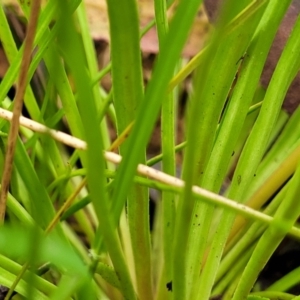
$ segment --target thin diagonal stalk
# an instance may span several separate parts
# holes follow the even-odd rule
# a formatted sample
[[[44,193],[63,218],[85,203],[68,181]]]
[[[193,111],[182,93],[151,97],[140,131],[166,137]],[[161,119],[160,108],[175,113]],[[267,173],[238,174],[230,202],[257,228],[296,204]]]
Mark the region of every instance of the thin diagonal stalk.
[[[240,213],[246,217],[255,219],[268,224],[272,221],[272,218],[263,214],[258,211],[249,208],[232,200],[196,186],[193,187],[193,192],[205,201],[210,202],[208,203],[219,205]],[[86,143],[65,133],[53,130],[43,125],[26,118],[22,117],[20,119],[20,124],[38,132],[45,133],[51,133],[53,138],[72,147],[79,147],[79,149],[86,150]],[[142,175],[151,178],[175,188],[182,188],[185,184],[182,180],[159,171],[148,166],[139,164],[137,168],[137,172]],[[105,159],[115,164],[120,164],[122,157],[115,153],[106,151],[104,154]],[[293,227],[289,233],[296,238],[300,238],[300,230],[295,227]],[[3,117],[3,112],[5,112],[5,119],[9,120],[13,117],[11,112],[0,109],[0,117]],[[86,172],[79,171],[73,175],[86,175]],[[172,187],[170,191],[173,191]]]
[[[0,200],[0,222],[3,223],[4,221],[6,206],[7,194],[9,186],[12,168],[13,164],[13,160],[16,144],[17,137],[19,128],[19,120],[23,104],[23,99],[25,91],[27,84],[27,74],[29,67],[31,59],[31,55],[33,48],[33,43],[40,9],[41,1],[39,0],[34,0],[32,3],[30,16],[26,35],[24,43],[24,51],[20,71],[16,94],[14,101],[13,118],[11,124],[9,135],[8,145],[5,158],[4,168],[3,175],[1,183]]]

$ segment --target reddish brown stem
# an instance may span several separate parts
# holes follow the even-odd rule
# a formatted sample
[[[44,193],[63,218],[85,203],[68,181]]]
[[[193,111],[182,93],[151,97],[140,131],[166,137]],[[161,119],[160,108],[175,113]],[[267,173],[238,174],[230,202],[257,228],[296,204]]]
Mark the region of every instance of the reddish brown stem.
[[[25,91],[27,84],[27,75],[31,59],[31,56],[37,23],[41,4],[41,0],[33,0],[28,24],[27,31],[24,43],[24,50],[20,70],[17,86],[16,95],[14,101],[13,116],[9,133],[7,149],[5,158],[4,167],[1,184],[0,199],[0,222],[3,223],[4,222],[6,207],[7,195],[9,187],[10,182],[13,163],[13,159],[15,150],[19,127],[19,119],[21,114],[23,103],[23,99]]]

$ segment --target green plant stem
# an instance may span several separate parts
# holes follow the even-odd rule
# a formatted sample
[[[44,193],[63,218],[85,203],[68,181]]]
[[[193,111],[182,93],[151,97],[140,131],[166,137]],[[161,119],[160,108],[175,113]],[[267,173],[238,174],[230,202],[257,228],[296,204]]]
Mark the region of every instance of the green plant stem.
[[[246,54],[245,61],[242,61],[241,72],[239,77],[223,123],[217,137],[210,161],[204,175],[204,186],[216,191],[220,188],[220,185],[228,168],[227,164],[241,129],[249,106],[255,91],[257,82],[259,78],[268,49],[271,43],[272,39],[268,40],[267,45],[263,36],[261,39],[254,38],[255,43],[251,45]],[[202,273],[200,279],[201,285],[193,285],[198,289],[194,291],[198,295],[198,299],[206,299],[209,295],[209,286],[212,287],[218,266],[226,239],[226,226],[224,226],[226,218],[226,211],[220,219],[221,221],[214,236],[207,259],[204,271]],[[200,228],[200,232],[202,231],[206,237],[209,227],[209,223],[213,213],[212,206],[206,210],[200,210],[201,206],[199,206],[199,213],[196,212],[193,217],[195,221],[197,213],[199,220],[202,216],[206,221]],[[278,10],[278,3],[276,7],[279,17],[276,19],[278,23],[283,15],[285,9]],[[264,43],[265,56],[261,57],[261,44]],[[251,65],[255,66],[259,63],[259,68],[255,67],[257,72],[253,79],[253,68]],[[192,241],[203,241],[202,234],[196,238]],[[258,61],[254,58],[259,55],[261,60]],[[202,244],[202,253],[204,253],[205,245]],[[205,287],[206,293],[199,292]],[[216,169],[216,159],[220,166]],[[257,23],[260,19],[259,13],[256,20]],[[244,92],[246,87],[249,88],[248,92]],[[250,96],[245,99],[243,95]],[[252,81],[248,80],[251,76]],[[246,55],[252,53],[249,57]],[[256,24],[253,21],[252,25]],[[251,25],[247,30],[251,28]],[[252,27],[252,30],[256,28]]]
[[[298,69],[298,63],[299,63],[297,54],[294,50],[297,44],[289,41],[280,59],[268,89],[258,118],[244,148],[243,152],[236,169],[231,188],[230,195],[233,195],[238,198],[241,198],[245,191],[247,186],[254,176],[257,168],[257,166],[261,159],[268,141],[267,137],[269,137],[274,124],[275,124],[279,112],[286,92]],[[279,12],[278,6],[274,6],[274,11]],[[279,95],[278,93],[278,83],[281,87]],[[286,6],[290,3],[288,0],[285,6]],[[287,65],[291,65],[291,68],[287,68]],[[294,53],[291,57],[290,53]],[[240,177],[242,173],[244,177]]]
[[[265,230],[267,228],[256,222],[243,231],[241,235],[237,236],[237,239],[229,241],[229,247],[231,246],[230,244],[235,243],[231,250],[225,249],[225,256],[222,260],[216,279],[216,283],[223,278],[222,277],[226,274],[237,259],[260,237]],[[270,216],[274,215],[274,214],[277,209],[279,205],[284,199],[286,195],[287,186],[285,186],[272,201],[264,211],[265,214]]]
[[[298,284],[299,284],[300,279],[300,267],[298,267],[296,268],[287,274],[282,277],[274,283],[267,288],[266,291],[277,291],[284,292],[290,290],[290,289]]]
[[[146,161],[148,166],[152,166],[162,160],[163,156],[163,154],[159,154],[154,157]],[[187,143],[186,141],[185,141],[181,143],[175,146],[174,145],[174,150],[176,153],[182,150],[186,147]],[[249,107],[248,114],[250,114],[260,108],[262,104],[262,102],[260,102],[256,104]]]
[[[117,173],[115,181],[114,200],[114,212],[117,217],[119,216],[124,202],[124,197],[130,188],[137,165],[143,158],[143,152],[145,148],[159,111],[162,100],[166,93],[168,83],[174,71],[175,66],[188,34],[188,30],[191,26],[200,2],[199,0],[192,0],[187,7],[183,1],[180,2],[177,12],[173,18],[169,31],[165,39],[159,56],[150,81],[147,88],[144,99],[140,105],[134,127],[128,141],[128,146],[124,153],[123,158]]]
[[[269,172],[269,178],[266,178],[264,183],[250,198],[247,202],[247,205],[255,209],[258,209],[264,205],[277,190],[281,186],[288,180],[295,171],[296,166],[300,160],[300,141],[298,141],[288,149],[288,153],[282,153],[280,156],[286,160],[282,161],[279,157],[275,157],[274,164],[277,168],[272,170],[272,172]],[[235,221],[229,239],[236,234],[239,229],[244,225],[245,221],[242,217],[238,217]],[[288,155],[287,158],[283,156]],[[266,176],[266,173],[262,174]]]
[[[171,90],[186,78],[200,65],[203,60],[203,56],[206,51],[209,50],[209,45],[203,49],[201,49],[199,53],[192,58],[183,69],[182,69],[170,80],[168,88],[169,92]],[[260,8],[260,6],[264,4],[264,1],[262,1],[257,5],[252,6],[252,7],[251,11],[243,11],[235,21],[230,23],[229,26],[224,30],[224,35],[228,34],[230,31],[236,29],[236,27],[240,26],[244,23],[245,19],[246,18],[250,17],[256,10]]]
[[[245,197],[248,199],[253,196],[253,194],[258,192],[268,180],[268,177],[275,172],[278,167],[286,160],[290,160],[290,158],[287,158],[295,147],[296,144],[299,143],[299,132],[300,124],[299,120],[300,116],[300,107],[298,107],[289,120],[287,124],[284,128],[282,132],[275,143],[265,156],[263,160],[260,164],[256,173],[257,175],[254,179],[250,187],[247,189]]]
[[[93,81],[92,86],[93,86],[99,83],[105,75],[106,75],[111,71],[112,67],[112,63],[110,61],[95,77],[95,78]],[[155,20],[152,20],[142,29],[140,33],[140,37],[143,37],[155,24]]]
[[[117,131],[119,136],[135,118],[137,109],[143,98],[143,85],[142,70],[139,41],[140,41],[138,16],[136,2],[131,0],[116,7],[114,1],[107,1],[110,22],[112,69],[113,93],[114,105],[117,118]],[[137,290],[139,299],[149,300],[153,298],[151,261],[150,248],[150,239],[149,216],[148,190],[135,184],[130,190],[127,199],[127,206],[128,222],[130,231],[131,243],[134,258],[135,272],[135,278],[137,285]],[[123,154],[129,146],[127,140],[120,146],[120,153]],[[145,154],[141,162],[145,164]],[[120,51],[120,49],[126,49],[126,51]]]
[[[271,128],[275,121],[278,114],[278,107],[281,104],[286,91],[296,74],[297,74],[300,62],[300,54],[298,50],[300,45],[298,38],[300,31],[300,18],[298,18],[291,35],[276,68],[269,87],[266,94],[266,98],[261,111],[266,113],[261,115],[265,119],[258,119],[252,132],[253,134],[250,138],[256,137],[255,147],[257,149],[259,138],[254,134],[257,133],[254,129],[260,129],[260,134],[264,134],[261,132],[262,126],[270,126],[266,131],[264,137],[269,136]],[[296,200],[299,187],[300,175],[300,168],[297,168],[296,172],[293,177],[291,182],[291,186],[287,192],[287,196],[285,200],[279,208],[275,216],[274,227],[271,226],[262,237],[258,246],[258,250],[253,255],[249,262],[241,279],[246,278],[243,276],[247,276],[247,283],[240,281],[234,296],[233,300],[244,299],[246,295],[250,290],[258,273],[262,268],[273,251],[285,235],[285,231],[276,229],[276,220],[285,220],[287,228],[293,225],[300,213],[294,204]],[[272,96],[273,89],[278,84],[277,80],[282,80],[282,93],[277,99]],[[259,254],[263,255],[258,262],[254,263],[252,259],[256,259]],[[238,175],[241,170],[238,167],[236,172]],[[261,141],[261,145],[265,145],[266,141]],[[271,106],[271,102],[275,104],[274,108]],[[261,153],[256,156],[261,159]],[[267,110],[266,111],[264,105],[268,105]],[[253,169],[248,176],[249,180]],[[284,70],[289,70],[284,74],[283,75]],[[275,102],[279,102],[277,106]],[[270,112],[274,113],[270,116]],[[265,115],[269,115],[268,119]],[[236,173],[234,179],[236,181]]]
[[[168,93],[162,103],[161,122],[161,137],[162,159],[162,171],[175,177],[175,153],[174,148],[176,135],[175,132],[175,118],[176,114],[175,105],[175,93]],[[174,234],[175,218],[175,197],[174,193],[168,192],[163,192],[161,197],[162,205],[162,218],[161,220],[163,224],[162,232],[163,236],[163,266],[162,270],[165,282],[165,284],[172,282],[172,246]],[[155,12],[156,24],[160,47],[162,47],[164,38],[165,38],[168,30],[168,24],[166,6],[166,1],[155,0]],[[170,297],[170,293],[166,294]]]
[[[246,296],[250,291],[259,273],[265,265],[268,259],[284,237],[289,229],[289,226],[293,225],[297,219],[300,213],[300,207],[298,201],[298,197],[300,190],[300,168],[298,163],[297,169],[292,179],[285,199],[279,207],[274,217],[273,226],[269,227],[261,238],[254,252],[241,277],[238,285],[233,297],[234,300],[246,299]],[[291,37],[292,41],[299,34],[300,28],[300,17],[295,26]],[[279,230],[276,226],[276,221],[286,221],[286,229],[282,228]]]
[[[234,265],[231,265],[229,270],[228,271],[224,276],[221,281],[217,284],[216,288],[213,289],[212,294],[214,295],[218,295],[220,294],[224,295],[224,293],[232,283],[236,281],[242,273],[243,270],[249,259],[254,248],[254,245],[250,245],[245,252],[239,257],[237,261],[235,261]]]
[[[285,300],[294,300],[296,296],[288,293],[284,293],[275,291],[260,291],[262,292],[251,293],[250,296],[257,296],[259,300],[260,298],[258,297],[264,297],[267,299]],[[296,298],[298,298],[297,296]]]
[[[90,31],[89,27],[86,13],[85,8],[83,3],[81,3],[76,11],[81,30],[81,35],[83,42],[88,67],[92,78],[94,77],[97,72],[97,62],[95,50],[93,41],[90,35]],[[110,145],[110,138],[108,133],[108,129],[105,119],[104,121],[101,117],[100,122],[100,128],[103,140],[104,149],[108,149]],[[104,104],[104,100],[101,94],[101,88],[98,86],[94,86],[92,89],[96,105],[98,105],[97,110],[101,115],[106,113],[106,109],[103,113],[100,109],[102,104]],[[104,110],[106,107],[104,105]]]
[[[98,122],[97,121],[97,113],[95,101],[91,88],[91,78],[87,68],[87,65],[82,43],[75,30],[74,23],[69,13],[69,9],[66,4],[61,3],[61,6],[64,18],[59,20],[65,24],[61,28],[58,38],[64,58],[73,75],[78,95],[78,105],[85,132],[86,140],[88,145],[87,152],[87,177],[90,194],[99,222],[99,230],[107,248],[114,266],[115,270],[118,275],[122,289],[122,293],[126,299],[136,299],[135,292],[133,286],[123,254],[120,242],[110,210],[110,203],[106,192],[104,171],[105,163],[103,157],[98,154],[103,152],[103,144]],[[68,40],[64,39],[67,35]]]
[[[17,286],[19,282],[22,278],[27,270],[29,266],[29,263],[25,263],[22,267],[20,271],[14,281],[4,299],[5,300],[9,300],[11,297]]]
[[[186,182],[193,182],[215,192],[219,191],[227,170],[232,151],[224,152],[224,143],[215,140],[221,136],[217,129],[220,117],[238,69],[237,60],[243,56],[249,44],[250,40],[263,12],[264,5],[254,15],[249,4],[248,10],[250,17],[244,19],[244,24],[233,28],[229,33],[224,35],[228,24],[219,25],[211,41],[210,47],[211,51],[204,53],[203,60],[212,63],[201,66],[196,78],[194,101],[191,105],[187,139],[194,142],[187,145],[183,174]],[[214,207],[199,203],[194,206],[190,228],[188,262],[188,273],[187,277],[188,287],[191,293],[190,298],[205,299],[209,298],[210,291],[217,267],[212,271],[205,270],[205,275],[199,276],[203,261],[209,230],[213,215]],[[235,9],[236,13],[245,8],[247,3],[237,6],[228,0],[227,5]],[[228,140],[231,149],[234,145],[234,140]],[[183,201],[187,203],[190,197],[188,193]],[[244,102],[245,113],[249,107]],[[219,149],[217,156],[211,153]],[[225,17],[220,16],[221,24]],[[214,157],[214,164],[211,163]],[[214,71],[218,68],[218,72]]]
[[[97,65],[98,65],[95,52],[94,45],[90,33],[90,29],[88,23],[86,11],[83,3],[81,3],[76,11],[76,14],[80,28],[81,36],[88,68],[91,78],[95,77],[98,70]],[[92,222],[90,218],[86,218],[86,213],[85,215],[82,211],[81,214],[76,214],[75,216],[78,222],[85,231],[90,239],[91,245],[94,241],[95,233],[88,228],[93,226]],[[107,106],[102,107],[104,102],[100,87],[95,84],[92,88],[92,92],[98,115],[105,115]],[[104,149],[108,149],[110,146],[110,139],[108,127],[105,117],[100,119],[97,119],[101,133],[101,136]],[[108,162],[106,167],[113,168],[113,165]],[[101,111],[104,107],[105,111]],[[93,213],[95,211],[91,208]]]

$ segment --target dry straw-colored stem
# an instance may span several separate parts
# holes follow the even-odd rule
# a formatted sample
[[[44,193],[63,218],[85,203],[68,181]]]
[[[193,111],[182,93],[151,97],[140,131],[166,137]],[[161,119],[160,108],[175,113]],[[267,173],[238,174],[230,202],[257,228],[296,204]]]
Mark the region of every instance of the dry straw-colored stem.
[[[252,208],[236,202],[235,201],[201,188],[197,186],[193,186],[193,191],[196,196],[201,197],[205,201],[219,206],[228,208],[248,218],[260,221],[269,224],[272,222],[273,218]],[[51,129],[37,122],[21,116],[19,120],[20,125],[21,125],[36,132],[49,134],[54,139],[76,149],[86,150],[87,146],[86,142],[62,132]],[[181,188],[184,187],[184,181],[178,178],[169,175],[145,165],[139,164],[136,170],[139,174],[158,181],[173,187]],[[113,152],[105,151],[104,154],[105,159],[115,164],[119,164],[123,160],[121,156]],[[0,108],[0,118],[11,121],[14,115],[10,111]],[[297,227],[292,227],[289,233],[299,239],[300,237],[300,231]]]

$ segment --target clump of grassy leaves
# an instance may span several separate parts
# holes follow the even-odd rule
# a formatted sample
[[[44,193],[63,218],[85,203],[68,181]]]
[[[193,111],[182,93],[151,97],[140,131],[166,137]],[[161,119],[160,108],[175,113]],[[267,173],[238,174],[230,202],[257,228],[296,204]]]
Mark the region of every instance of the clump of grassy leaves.
[[[278,63],[267,91],[258,89],[260,75],[273,38],[290,1],[279,0],[267,1],[225,1],[216,25],[205,48],[185,66],[179,67],[180,56],[201,0],[180,1],[170,23],[167,18],[167,2],[154,0],[156,21],[160,49],[148,86],[143,86],[140,46],[140,32],[136,1],[107,1],[110,29],[111,63],[103,70],[98,70],[92,41],[90,37],[84,5],[80,0],[61,1],[50,0],[41,9],[34,39],[34,52],[27,76],[27,83],[42,61],[44,68],[45,96],[39,100],[28,83],[24,97],[25,108],[32,121],[21,120],[20,134],[17,139],[6,209],[6,219],[0,230],[0,283],[11,289],[6,299],[15,291],[14,299],[172,299],[176,300],[193,299],[206,300],[218,295],[225,299],[298,299],[297,295],[286,293],[293,286],[299,284],[299,267],[266,289],[251,291],[261,271],[286,234],[299,239],[300,233],[296,223],[300,212],[298,197],[300,185],[299,152],[299,108],[290,119],[280,108],[288,88],[300,66],[299,39],[300,23],[298,19]],[[0,93],[1,107],[11,111],[13,102],[5,96],[9,89],[17,81],[24,48],[17,49],[4,12],[0,6],[0,36],[10,66],[1,83]],[[193,87],[186,114],[186,142],[180,146],[175,146],[176,106],[180,84],[193,71]],[[149,162],[146,156],[146,146],[159,113],[162,126],[162,154]],[[161,199],[156,205],[154,226],[150,232],[149,188],[161,190]],[[3,167],[8,142],[9,123],[1,119],[1,163]],[[112,146],[105,115],[114,115],[118,139]],[[112,89],[108,95],[97,83],[108,70],[112,76]],[[175,179],[176,151],[183,151],[182,180]],[[226,197],[218,195],[229,173],[234,173],[225,193]],[[162,160],[162,173],[144,167]],[[20,1],[26,20],[31,15],[28,2]],[[50,129],[68,128],[70,135],[63,135]],[[122,157],[106,152],[116,147]],[[9,114],[3,110],[2,115],[9,119]],[[63,143],[76,148],[70,151]]]

